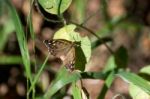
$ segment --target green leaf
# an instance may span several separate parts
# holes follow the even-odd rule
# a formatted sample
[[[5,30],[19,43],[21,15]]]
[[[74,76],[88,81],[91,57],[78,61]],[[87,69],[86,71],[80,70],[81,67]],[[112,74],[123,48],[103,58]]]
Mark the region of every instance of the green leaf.
[[[140,88],[137,86],[133,84],[129,84],[129,92],[132,98],[133,99],[150,99],[150,95],[146,93]]]
[[[73,37],[74,32],[77,33],[73,30],[75,30],[76,26],[72,24],[68,25],[66,25],[58,30],[55,34],[54,37],[54,39],[65,39],[71,41],[75,41],[75,39]]]
[[[150,78],[150,65],[146,66],[141,69],[140,70],[138,74],[140,76],[147,80],[149,80]]]
[[[75,61],[75,68],[79,70],[84,71],[85,70],[85,66],[87,62],[83,51],[81,48],[82,47],[76,47],[75,50],[75,58],[76,56]]]
[[[150,75],[150,65],[143,67],[140,71],[140,73],[142,73]]]
[[[54,36],[54,39],[63,39],[68,40],[74,42],[80,42],[80,45],[82,46],[76,48],[76,64],[75,64],[77,68],[81,70],[82,71],[84,70],[85,66],[85,64],[89,61],[91,54],[91,43],[88,37],[87,36],[85,37],[81,37],[78,32],[75,32],[75,30],[76,26],[71,24],[69,25],[67,25],[63,27],[56,32]],[[81,47],[81,50],[80,48]]]
[[[128,57],[127,50],[122,46],[116,51],[114,57],[115,55],[115,62],[117,66],[117,67],[122,68],[126,68],[128,61]]]
[[[38,0],[39,3],[44,9],[46,11],[49,13],[54,14],[60,14],[64,12],[70,5],[72,1],[73,0]]]
[[[120,71],[117,75],[121,77],[123,79],[129,83],[131,83],[135,85],[148,94],[150,94],[150,85],[147,83],[149,82],[139,76],[135,74],[128,72]]]
[[[81,89],[77,86],[75,82],[73,83],[72,84],[72,90],[73,98],[76,99],[82,99],[81,93]]]
[[[72,82],[74,82],[80,79],[105,79],[108,74],[107,73],[99,72],[74,72],[70,73],[65,71],[67,70],[63,68],[61,69],[60,69],[56,78],[54,82],[53,81],[50,87],[49,87],[47,92],[45,93],[43,98],[41,99],[49,99],[59,90],[64,86]]]
[[[61,76],[61,79],[59,76],[59,80],[57,77],[57,80],[51,84],[51,85],[48,91],[45,93],[44,98],[44,99],[48,99],[53,95],[60,89],[67,84],[72,83],[70,82],[75,82],[77,80],[81,78],[79,73],[75,72],[71,74],[68,74],[70,73],[65,71],[60,73],[64,76]]]
[[[106,72],[113,70],[117,67],[114,59],[114,58],[113,54],[112,56],[110,56],[107,62],[103,71]]]
[[[82,79],[105,79],[109,73],[107,72],[81,72],[80,74]]]
[[[108,74],[110,75],[107,75],[105,82],[101,91],[98,97],[98,99],[104,99],[106,94],[106,93],[111,86],[111,85],[113,82],[115,76],[114,73],[116,72],[112,71]]]

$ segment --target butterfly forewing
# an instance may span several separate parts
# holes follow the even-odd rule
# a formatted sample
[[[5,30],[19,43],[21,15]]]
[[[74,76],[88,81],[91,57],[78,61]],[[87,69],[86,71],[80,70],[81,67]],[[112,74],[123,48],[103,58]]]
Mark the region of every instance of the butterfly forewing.
[[[63,61],[63,65],[65,65],[67,69],[72,70],[74,69],[75,57],[75,43],[73,42],[62,39],[56,39],[52,40],[45,40],[44,42],[47,47],[49,51],[52,55],[57,57],[61,59]]]
[[[54,40],[45,40],[44,42],[48,49],[51,54],[57,57],[59,57],[64,54],[65,54],[70,50],[73,45],[73,43],[69,41],[61,39],[58,39]]]

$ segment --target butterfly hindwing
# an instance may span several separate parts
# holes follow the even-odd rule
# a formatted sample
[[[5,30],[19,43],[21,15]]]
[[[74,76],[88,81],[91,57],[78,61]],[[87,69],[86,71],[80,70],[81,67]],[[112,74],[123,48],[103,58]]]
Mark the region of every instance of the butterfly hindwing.
[[[72,70],[70,71],[74,70],[75,58],[75,49],[76,48],[72,47],[65,56],[67,57],[60,57],[62,61],[63,59],[63,64],[65,65],[67,69]]]

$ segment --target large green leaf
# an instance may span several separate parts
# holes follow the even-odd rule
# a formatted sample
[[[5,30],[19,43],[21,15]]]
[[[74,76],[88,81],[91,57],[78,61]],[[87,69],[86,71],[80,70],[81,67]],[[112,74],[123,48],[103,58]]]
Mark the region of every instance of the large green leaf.
[[[150,65],[143,67],[140,71],[140,73],[142,73],[150,75]]]
[[[49,13],[54,14],[60,14],[64,12],[69,6],[71,4],[72,0],[38,0],[39,3],[44,9],[46,11]]]

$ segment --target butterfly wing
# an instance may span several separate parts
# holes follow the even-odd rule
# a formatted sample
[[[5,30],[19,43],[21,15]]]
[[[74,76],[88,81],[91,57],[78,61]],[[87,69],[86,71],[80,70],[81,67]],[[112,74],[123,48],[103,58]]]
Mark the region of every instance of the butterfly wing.
[[[62,39],[55,39],[57,40],[53,39],[55,40],[45,40],[44,42],[47,47],[49,52],[54,56],[59,57],[63,55],[67,54],[67,52],[71,49],[72,45],[72,42]]]
[[[45,40],[44,42],[47,47],[49,51],[52,55],[57,57],[61,59],[63,61],[63,65],[68,69],[72,71],[74,69],[75,57],[75,49],[74,45],[75,45],[73,42],[62,39],[55,39],[57,40],[53,39],[55,40]]]
[[[63,56],[63,55],[59,58],[63,61],[63,65],[68,69],[72,71],[74,70],[75,58],[75,47],[72,47],[68,52],[67,54]]]

